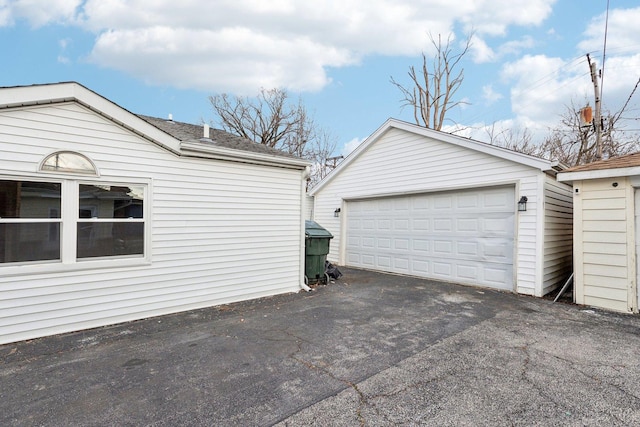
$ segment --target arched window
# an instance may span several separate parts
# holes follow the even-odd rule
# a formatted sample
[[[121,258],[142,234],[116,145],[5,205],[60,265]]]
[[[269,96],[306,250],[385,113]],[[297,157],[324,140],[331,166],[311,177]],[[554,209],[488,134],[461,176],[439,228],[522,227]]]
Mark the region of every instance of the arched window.
[[[66,151],[60,151],[52,154],[45,158],[40,167],[40,171],[46,171],[74,173],[93,175],[97,175],[97,171],[95,166],[92,161],[85,156],[76,152]]]

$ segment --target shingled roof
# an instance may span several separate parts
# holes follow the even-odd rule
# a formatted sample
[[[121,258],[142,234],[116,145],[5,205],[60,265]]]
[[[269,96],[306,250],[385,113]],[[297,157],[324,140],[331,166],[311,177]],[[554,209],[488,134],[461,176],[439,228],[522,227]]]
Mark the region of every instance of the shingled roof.
[[[151,124],[166,133],[183,142],[206,142],[220,147],[256,153],[272,155],[282,157],[293,158],[297,157],[276,149],[267,146],[263,144],[256,143],[248,139],[237,136],[223,130],[210,128],[209,131],[209,137],[210,141],[204,140],[204,126],[180,122],[143,115],[136,115],[140,118]]]
[[[640,166],[640,152],[599,161],[583,165],[576,166],[563,171],[567,173],[572,172],[594,171],[601,170],[627,168]]]

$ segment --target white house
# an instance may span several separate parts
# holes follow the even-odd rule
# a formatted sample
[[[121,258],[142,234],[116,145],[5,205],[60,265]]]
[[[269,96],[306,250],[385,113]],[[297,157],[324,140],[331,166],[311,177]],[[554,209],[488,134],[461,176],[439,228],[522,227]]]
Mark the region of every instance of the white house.
[[[0,88],[0,344],[237,301],[300,290],[304,285],[304,254],[305,184],[309,163],[202,125],[198,126],[135,115],[75,82],[58,84]]]
[[[573,183],[574,217],[574,298],[576,303],[599,307],[622,312],[637,313],[639,304],[638,285],[638,259],[640,239],[640,153],[628,155],[571,168],[558,175],[558,180]]]
[[[541,159],[465,138],[390,119],[377,130],[311,191],[314,201],[314,219],[334,235],[328,259],[340,265],[404,274],[512,291],[537,296],[545,295],[567,279],[571,273],[572,198],[570,186],[556,182],[557,164]],[[518,202],[526,200],[526,211],[518,211]]]

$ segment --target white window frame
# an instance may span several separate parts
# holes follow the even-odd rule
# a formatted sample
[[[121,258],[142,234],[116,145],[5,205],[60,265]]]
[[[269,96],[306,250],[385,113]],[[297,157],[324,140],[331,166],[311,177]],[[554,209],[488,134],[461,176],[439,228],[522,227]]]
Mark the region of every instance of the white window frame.
[[[51,182],[61,184],[60,246],[60,259],[9,263],[0,263],[0,276],[7,276],[32,273],[46,273],[108,268],[124,268],[151,264],[151,233],[152,229],[151,220],[152,211],[151,206],[152,180],[144,178],[100,177],[90,177],[62,176],[58,173],[41,173],[37,175],[0,175],[0,179],[19,181]],[[134,185],[143,187],[143,208],[144,238],[143,255],[132,255],[114,256],[77,259],[77,228],[80,204],[79,195],[79,184],[123,186]],[[27,222],[51,222],[51,219],[35,219]],[[22,220],[6,219],[2,222],[26,222]],[[127,218],[119,221],[127,222]]]

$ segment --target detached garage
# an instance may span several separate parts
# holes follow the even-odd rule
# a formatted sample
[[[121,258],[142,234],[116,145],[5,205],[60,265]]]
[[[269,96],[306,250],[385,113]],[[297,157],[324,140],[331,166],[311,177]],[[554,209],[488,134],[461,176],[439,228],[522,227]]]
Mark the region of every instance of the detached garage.
[[[555,175],[561,168],[555,163],[486,144],[391,119],[366,140],[311,192],[314,197],[314,219],[332,232],[335,237],[331,247],[330,260],[341,265],[424,277],[541,296],[553,290],[571,275],[572,241],[572,205],[571,186],[556,182]]]
[[[276,294],[299,291],[304,285],[304,245],[305,187],[309,163],[227,133],[204,126],[137,116],[75,82],[49,85],[0,88],[0,300],[0,344]]]

